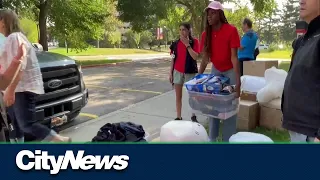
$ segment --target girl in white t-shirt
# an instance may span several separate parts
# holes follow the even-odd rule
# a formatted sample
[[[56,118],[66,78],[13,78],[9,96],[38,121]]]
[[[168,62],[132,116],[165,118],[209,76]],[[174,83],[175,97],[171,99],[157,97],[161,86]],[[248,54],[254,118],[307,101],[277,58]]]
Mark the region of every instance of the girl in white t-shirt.
[[[24,132],[35,136],[39,141],[47,141],[62,142],[71,141],[70,138],[60,136],[54,131],[38,122],[36,118],[36,100],[37,96],[44,93],[42,77],[37,57],[32,45],[25,36],[21,33],[18,16],[12,10],[0,10],[0,33],[4,34],[7,37],[5,43],[3,51],[0,57],[0,62],[1,66],[0,73],[6,70],[11,63],[11,61],[16,55],[17,49],[22,43],[25,44],[26,52],[26,58],[22,63],[21,69],[16,78],[7,88],[4,94],[4,101],[6,105],[14,127],[14,131],[10,132],[10,140],[13,141],[24,142]]]

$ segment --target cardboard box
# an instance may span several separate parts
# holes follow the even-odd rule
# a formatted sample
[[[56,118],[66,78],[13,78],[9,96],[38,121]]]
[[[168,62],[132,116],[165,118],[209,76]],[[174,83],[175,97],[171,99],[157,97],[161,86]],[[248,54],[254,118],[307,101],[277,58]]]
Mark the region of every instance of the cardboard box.
[[[259,122],[260,126],[266,128],[274,130],[284,130],[282,127],[282,117],[283,117],[281,109],[281,99],[277,99],[265,104],[260,104],[260,120]]]
[[[251,101],[241,100],[240,103],[239,114],[238,112],[237,128],[238,130],[242,130],[249,131],[254,129],[258,126],[259,118],[259,105],[257,102]]]
[[[256,96],[257,94],[252,92],[242,91],[241,94],[240,98],[241,100],[245,100],[250,101],[257,102],[257,97]]]
[[[248,75],[255,76],[264,77],[265,70],[266,70],[273,67],[273,66],[277,68],[278,68],[278,61],[276,60],[272,61],[244,61],[243,64],[244,68],[243,66],[244,75]]]

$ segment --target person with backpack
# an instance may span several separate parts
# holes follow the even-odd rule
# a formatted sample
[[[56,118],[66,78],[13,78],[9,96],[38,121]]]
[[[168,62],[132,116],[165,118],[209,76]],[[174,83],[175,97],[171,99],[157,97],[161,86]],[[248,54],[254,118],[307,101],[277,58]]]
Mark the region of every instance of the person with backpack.
[[[289,131],[291,142],[319,142],[320,138],[320,4],[319,0],[300,0],[300,17],[308,23],[307,33],[305,34],[294,41],[293,46],[294,49],[290,66],[284,86],[282,97],[281,109],[283,113],[283,119],[282,126]]]
[[[223,75],[230,79],[230,84],[235,85],[236,94],[235,98],[239,98],[240,94],[240,88],[241,84],[240,77],[240,71],[238,57],[237,53],[240,46],[240,37],[237,28],[234,26],[229,24],[226,18],[224,13],[222,4],[217,1],[212,1],[205,10],[207,15],[206,26],[205,32],[202,33],[201,43],[200,47],[201,47],[203,53],[203,57],[199,71],[200,75],[204,72],[209,62],[213,63],[212,64],[212,69],[211,73],[215,75]],[[224,142],[228,142],[231,136],[236,133],[237,115],[223,121],[223,126],[222,133]],[[209,136],[211,141],[216,141],[219,135],[220,119],[213,118],[209,118]]]
[[[241,40],[241,46],[239,49],[238,53],[238,57],[240,64],[240,71],[241,77],[243,74],[243,62],[246,61],[251,61],[255,60],[255,51],[258,38],[257,34],[252,30],[252,27],[253,23],[250,19],[246,18],[243,21],[242,25],[242,29],[244,33],[244,34]]]
[[[180,28],[180,38],[172,43],[170,47],[170,53],[173,57],[169,74],[169,80],[171,84],[173,84],[175,90],[176,96],[176,108],[177,116],[175,120],[182,120],[182,92],[184,83],[192,79],[198,73],[197,60],[199,53],[199,40],[193,37],[191,31],[191,25],[188,23],[181,23]],[[192,113],[191,121],[197,122],[197,117]]]

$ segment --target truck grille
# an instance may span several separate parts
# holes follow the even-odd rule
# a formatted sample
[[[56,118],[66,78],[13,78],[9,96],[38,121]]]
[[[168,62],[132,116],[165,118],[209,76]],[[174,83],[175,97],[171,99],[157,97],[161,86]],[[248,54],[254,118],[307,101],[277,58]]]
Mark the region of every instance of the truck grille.
[[[70,65],[66,66],[54,67],[46,68],[42,68],[41,70],[43,79],[45,94],[41,95],[37,98],[37,105],[44,104],[50,102],[56,101],[81,92],[81,88],[80,75],[79,73],[76,65]]]

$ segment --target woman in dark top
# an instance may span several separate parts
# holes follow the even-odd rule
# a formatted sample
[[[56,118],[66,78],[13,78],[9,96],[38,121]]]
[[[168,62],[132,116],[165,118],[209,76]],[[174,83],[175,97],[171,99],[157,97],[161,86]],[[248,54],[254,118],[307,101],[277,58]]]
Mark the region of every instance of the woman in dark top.
[[[191,36],[191,25],[188,23],[182,23],[180,26],[180,36],[179,40],[173,42],[170,48],[171,52],[170,53],[173,57],[169,74],[169,80],[174,86],[176,94],[176,104],[177,118],[174,120],[182,120],[181,110],[182,108],[182,96],[183,84],[188,81],[192,79],[198,72],[197,64],[197,60],[199,53],[199,40]],[[196,116],[192,113],[191,121],[197,122]]]

